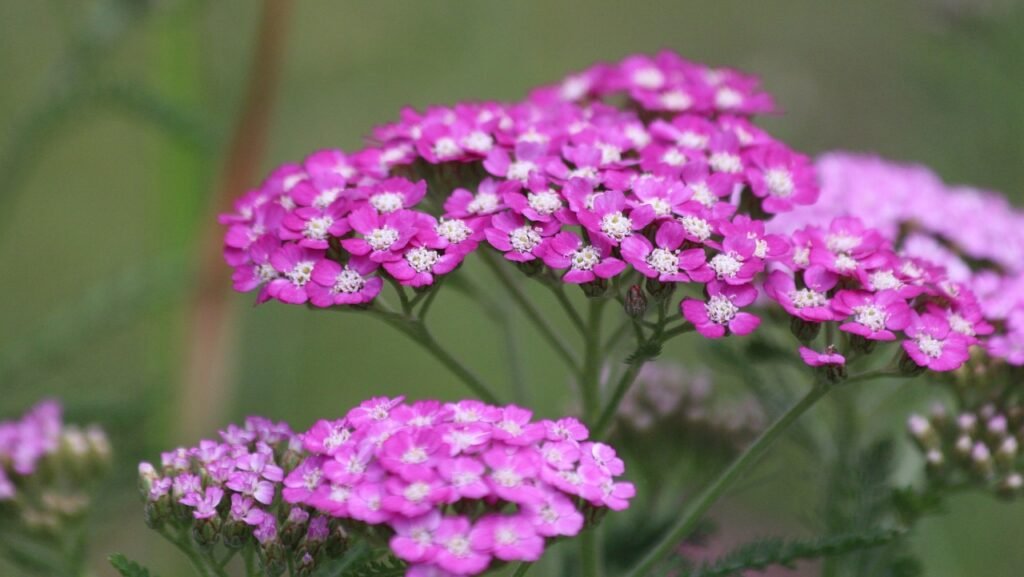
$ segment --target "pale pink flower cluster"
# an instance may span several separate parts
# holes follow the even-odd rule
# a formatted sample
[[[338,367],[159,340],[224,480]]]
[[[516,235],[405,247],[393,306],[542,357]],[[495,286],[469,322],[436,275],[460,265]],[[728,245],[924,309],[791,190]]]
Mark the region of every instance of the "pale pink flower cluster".
[[[587,516],[599,509],[624,510],[635,491],[632,484],[617,480],[625,467],[610,445],[587,441],[589,430],[576,419],[533,421],[531,411],[514,406],[497,407],[470,400],[453,403],[422,401],[406,405],[401,398],[374,398],[351,410],[343,420],[318,422],[302,436],[303,447],[311,456],[284,479],[284,499],[293,504],[304,504],[333,517],[353,520],[372,525],[388,525],[394,532],[389,545],[396,556],[410,564],[409,576],[477,575],[499,562],[539,560],[549,539],[575,536],[585,527]]]

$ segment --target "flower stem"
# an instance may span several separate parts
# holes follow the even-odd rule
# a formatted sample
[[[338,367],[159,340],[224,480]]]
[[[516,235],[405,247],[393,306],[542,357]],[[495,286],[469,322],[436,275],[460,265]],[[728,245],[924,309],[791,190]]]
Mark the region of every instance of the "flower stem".
[[[379,318],[404,334],[431,354],[468,387],[483,401],[493,404],[499,404],[498,398],[484,382],[443,347],[420,319],[408,317],[397,313],[384,310],[376,310],[375,312]]]
[[[516,569],[512,576],[513,577],[523,577],[529,571],[533,564],[526,562],[521,562]]]
[[[591,527],[580,533],[580,544],[582,577],[603,577],[603,566],[597,531],[597,527]]]
[[[589,423],[595,419],[600,408],[599,387],[600,368],[602,359],[601,350],[601,325],[604,300],[593,297],[590,301],[587,328],[584,334],[584,362],[580,385],[582,396],[584,420]]]
[[[535,325],[542,335],[554,348],[559,355],[575,374],[580,374],[579,364],[573,352],[563,339],[545,319],[543,315],[517,285],[516,279],[511,276],[502,264],[486,251],[482,251],[481,256],[483,261],[499,279],[512,298],[523,310],[529,320]]]
[[[706,512],[742,474],[746,472],[758,459],[795,421],[829,392],[831,386],[818,380],[809,392],[769,427],[712,482],[690,505],[674,525],[655,547],[628,573],[628,577],[641,577],[647,575],[655,565],[672,552],[689,535]]]
[[[643,367],[650,360],[646,357],[641,357],[633,360],[628,366],[625,372],[621,377],[613,391],[612,397],[605,406],[593,427],[592,433],[594,440],[599,440],[603,438],[607,431],[615,414],[625,395],[636,379]]]

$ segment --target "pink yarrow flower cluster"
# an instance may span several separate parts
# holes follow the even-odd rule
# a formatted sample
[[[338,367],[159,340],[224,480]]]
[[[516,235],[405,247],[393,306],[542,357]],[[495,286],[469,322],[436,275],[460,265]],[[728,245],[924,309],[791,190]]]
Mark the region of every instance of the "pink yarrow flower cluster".
[[[533,421],[531,411],[514,406],[496,407],[476,401],[404,403],[402,398],[378,398],[366,401],[337,421],[319,421],[301,437],[304,449],[311,455],[284,480],[286,502],[307,506],[332,517],[391,528],[390,547],[395,556],[409,563],[408,576],[480,575],[496,562],[539,560],[549,539],[574,536],[581,531],[590,509],[624,510],[635,493],[633,485],[619,480],[625,465],[609,445],[587,441],[588,429],[577,420]]]
[[[566,283],[584,285],[589,294],[600,294],[609,280],[636,271],[656,284],[696,283],[707,296],[701,305],[689,304],[680,309],[707,336],[747,333],[757,325],[757,319],[739,310],[754,301],[753,281],[768,260],[788,253],[785,239],[765,232],[764,217],[814,202],[818,195],[812,163],[753,125],[749,116],[774,108],[754,78],[731,70],[712,69],[664,52],[654,57],[634,56],[614,64],[602,64],[535,91],[519,103],[487,102],[404,111],[399,121],[374,130],[373,145],[353,154],[321,150],[299,164],[282,166],[258,188],[237,201],[234,213],[220,217],[227,228],[224,257],[233,268],[236,290],[259,290],[259,302],[270,299],[318,307],[367,305],[380,293],[385,278],[412,288],[430,287],[477,249],[495,250],[508,260]],[[461,185],[441,186],[459,175]]]
[[[966,358],[966,347],[977,343],[985,348],[989,355],[1013,365],[1024,365],[1024,284],[1024,213],[1012,207],[1002,195],[963,186],[947,186],[928,168],[898,164],[870,156],[832,152],[820,158],[817,165],[822,183],[822,202],[780,216],[769,225],[774,232],[786,233],[836,217],[856,219],[888,239],[899,239],[898,244],[863,262],[855,276],[874,297],[862,292],[831,300],[834,311],[855,316],[857,311],[884,311],[885,322],[846,324],[844,329],[875,340],[891,339],[895,331],[903,330],[911,338],[903,345],[918,364],[945,369],[960,366],[955,360]],[[903,304],[926,301],[924,307],[914,306],[909,315]],[[798,233],[807,247],[807,233]]]

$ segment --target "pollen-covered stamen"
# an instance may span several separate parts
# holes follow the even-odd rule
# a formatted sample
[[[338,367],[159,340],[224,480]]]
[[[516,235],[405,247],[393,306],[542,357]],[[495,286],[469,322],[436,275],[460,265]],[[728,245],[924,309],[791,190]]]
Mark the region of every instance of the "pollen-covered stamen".
[[[420,464],[426,462],[429,457],[428,453],[423,447],[415,446],[406,450],[402,455],[400,459],[403,464]]]
[[[975,331],[973,323],[972,323],[957,313],[950,313],[947,318],[948,321],[952,330],[966,336],[975,336]]]
[[[439,159],[443,160],[453,158],[459,156],[462,152],[455,140],[449,137],[442,137],[435,142],[432,148],[435,155]]]
[[[432,542],[432,533],[427,529],[423,527],[415,527],[410,532],[410,538],[421,546],[428,547]]]
[[[699,149],[705,149],[710,139],[705,135],[691,131],[684,131],[675,141],[680,145],[688,148]]]
[[[294,266],[291,271],[284,274],[294,285],[301,287],[308,283],[311,278],[312,273],[315,263],[312,261],[301,261]]]
[[[740,106],[743,102],[743,95],[739,92],[728,87],[721,87],[716,91],[715,98],[716,107],[723,109],[731,109]]]
[[[313,199],[312,204],[315,207],[322,210],[325,209],[335,202],[342,191],[338,188],[330,188],[322,191]]]
[[[333,486],[330,491],[329,496],[330,500],[336,503],[345,503],[349,499],[351,492],[350,488],[346,486]]]
[[[689,234],[697,239],[701,242],[707,241],[711,236],[713,232],[711,224],[706,220],[694,215],[686,215],[679,218],[679,221],[687,232]]]
[[[810,257],[810,249],[807,247],[795,247],[793,254],[793,261],[797,266],[805,267],[809,265]]]
[[[815,307],[822,307],[828,305],[828,300],[825,294],[806,288],[791,291],[788,295],[795,308],[800,309]]]
[[[493,147],[494,142],[492,136],[480,131],[474,131],[464,138],[462,143],[465,148],[474,152],[481,153],[489,152]]]
[[[596,146],[601,152],[601,164],[607,164],[619,162],[621,161],[621,156],[622,150],[618,147],[614,145],[606,143],[597,143]]]
[[[469,540],[463,536],[457,535],[449,539],[445,544],[445,549],[452,555],[456,557],[467,557],[471,552],[471,546]]]
[[[502,527],[495,532],[495,540],[499,545],[506,546],[515,545],[519,540],[519,535],[513,530],[508,528]]]
[[[264,263],[254,267],[255,276],[260,279],[261,282],[266,283],[278,277],[278,273],[270,263]]]
[[[366,280],[361,274],[347,266],[345,266],[341,272],[336,275],[334,284],[331,288],[332,293],[337,294],[352,294],[360,291],[366,286]]]
[[[467,206],[466,209],[470,214],[483,214],[495,211],[498,207],[500,203],[500,198],[496,194],[489,192],[479,192]]]
[[[720,325],[726,325],[735,318],[740,309],[727,297],[723,295],[715,295],[710,297],[707,303],[705,303],[705,309],[709,319],[713,322]]]
[[[326,240],[330,228],[334,223],[333,217],[325,216],[316,217],[312,218],[305,223],[303,232],[306,237],[313,240]]]
[[[541,509],[539,515],[544,522],[548,524],[552,524],[558,521],[561,517],[559,514],[552,506],[545,504]]]
[[[674,274],[679,272],[679,261],[677,253],[661,248],[654,248],[645,260],[648,265],[661,274]]]
[[[754,256],[757,258],[764,259],[767,255],[769,247],[767,241],[759,238],[755,240],[755,245]]]
[[[390,249],[393,244],[398,240],[399,236],[398,231],[390,227],[385,226],[372,230],[365,238],[366,242],[376,251],[384,251]]]
[[[866,304],[854,308],[854,321],[867,327],[873,331],[877,332],[885,329],[886,322],[888,318],[888,314],[881,308],[873,304]]]
[[[847,272],[855,270],[858,268],[858,262],[848,254],[843,253],[836,256],[835,261],[835,268],[841,272]]]
[[[420,481],[409,484],[403,491],[403,495],[409,502],[418,502],[423,500],[430,494],[430,487],[427,483]]]
[[[659,88],[664,84],[665,80],[664,74],[658,69],[653,67],[647,67],[634,72],[632,79],[633,83],[639,87],[651,90],[655,90]]]
[[[527,200],[530,208],[539,214],[547,216],[553,214],[563,207],[563,203],[561,198],[554,190],[549,190],[538,192],[531,192],[527,194]]]
[[[509,233],[509,240],[514,250],[520,253],[530,253],[535,247],[541,243],[542,239],[539,233],[535,228],[528,226],[522,226]]]
[[[792,176],[789,171],[781,168],[774,168],[766,171],[764,175],[764,181],[771,195],[778,197],[786,198],[792,195],[795,190],[795,186]]]
[[[517,161],[510,164],[507,171],[507,178],[514,180],[526,181],[532,171],[536,170],[537,166],[533,163],[528,161]]]
[[[369,200],[370,204],[380,213],[391,213],[400,210],[404,207],[404,196],[396,192],[383,192],[371,196]]]
[[[711,154],[708,160],[710,167],[717,172],[721,172],[735,174],[742,172],[743,168],[743,164],[741,158],[737,155],[725,152],[718,152]]]
[[[651,206],[657,216],[662,217],[668,216],[672,211],[672,206],[662,198],[658,197],[654,197],[646,201],[645,204]]]
[[[580,167],[572,170],[568,173],[570,178],[580,178],[586,180],[597,178],[598,172],[595,167]]]
[[[826,236],[826,245],[829,251],[835,253],[849,253],[858,247],[862,240],[857,236],[841,233],[834,233]]]
[[[705,207],[711,208],[718,202],[718,198],[711,190],[706,182],[699,182],[690,186],[693,191],[693,200],[695,200]]]
[[[512,488],[520,486],[523,481],[523,477],[510,468],[502,468],[494,471],[491,476],[494,481],[499,485],[506,488]]]
[[[571,253],[571,266],[573,270],[591,271],[601,260],[600,253],[596,247],[592,246],[585,246]]]
[[[919,349],[927,356],[933,358],[939,358],[942,354],[944,346],[944,342],[934,338],[930,335],[924,334],[920,334],[915,339]]]
[[[455,244],[461,243],[471,236],[472,230],[464,221],[457,219],[446,219],[442,218],[435,228],[435,232],[450,243]]]
[[[633,224],[630,218],[626,217],[621,211],[617,211],[603,215],[600,225],[602,232],[614,240],[619,241],[632,234],[633,228]]]
[[[661,161],[665,164],[676,167],[684,165],[686,162],[686,156],[678,150],[674,148],[670,148],[662,154]]]
[[[689,109],[693,106],[693,100],[689,94],[681,90],[673,90],[664,93],[659,96],[659,102],[662,108],[673,111],[681,111]]]
[[[869,277],[869,283],[872,289],[877,291],[886,290],[892,290],[901,288],[905,285],[895,275],[891,270],[873,272]]]
[[[441,258],[437,251],[423,247],[416,247],[405,253],[405,259],[410,266],[418,273],[429,272],[432,268]]]
[[[719,279],[726,278],[733,278],[738,274],[742,267],[742,262],[735,253],[721,253],[716,255],[709,261],[709,265],[716,274]]]
[[[303,474],[302,479],[303,485],[307,490],[312,491],[317,490],[323,475],[321,469],[313,469]]]

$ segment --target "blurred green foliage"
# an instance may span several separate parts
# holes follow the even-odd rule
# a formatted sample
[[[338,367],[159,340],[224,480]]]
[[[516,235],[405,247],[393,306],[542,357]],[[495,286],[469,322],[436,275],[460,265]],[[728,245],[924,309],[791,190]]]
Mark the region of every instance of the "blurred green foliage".
[[[121,456],[93,551],[98,569],[109,551],[123,551],[165,574],[176,574],[170,550],[145,532],[133,490],[134,462],[187,439],[177,437],[175,425],[189,296],[198,233],[214,216],[207,207],[244,94],[261,3],[248,0],[53,0],[46,2],[0,1],[0,295],[0,415],[14,414],[46,394],[64,398],[72,418],[98,421],[108,427]],[[669,47],[692,59],[757,72],[786,111],[765,125],[796,148],[812,153],[838,148],[874,151],[896,159],[928,163],[949,181],[1002,190],[1018,201],[1024,193],[1024,35],[1024,8],[1011,1],[931,0],[824,2],[819,0],[569,1],[359,1],[305,0],[295,5],[281,85],[278,90],[264,170],[324,146],[357,147],[373,125],[396,117],[400,107],[468,99],[511,98],[595,61]],[[270,306],[252,309],[250,295],[231,296],[237,339],[230,361],[233,400],[224,422],[257,412],[303,427],[317,417],[339,414],[358,399],[379,393],[455,398],[465,393],[431,358],[369,317],[311,314],[301,307]],[[1019,575],[1024,562],[1024,538],[1017,530],[1024,509],[971,495],[952,501],[948,515],[930,518],[912,539],[929,575]],[[503,331],[490,323],[494,315],[447,290],[433,312],[436,332],[479,372],[510,386]],[[779,451],[788,464],[768,464],[742,494],[746,518],[776,518],[784,510],[807,513],[778,521],[788,527],[815,513],[805,492],[820,490],[819,471],[798,452]],[[567,387],[555,355],[536,338],[519,340],[531,404],[544,416],[562,411]],[[888,387],[869,427],[881,431],[901,431],[903,408],[919,400],[921,392]],[[666,357],[685,359],[702,354],[691,338],[666,349]],[[544,310],[556,310],[546,295],[530,286]],[[466,273],[488,276],[483,267],[471,262]],[[526,336],[526,327],[513,318],[512,330]],[[760,384],[762,394],[772,397],[769,382]]]

